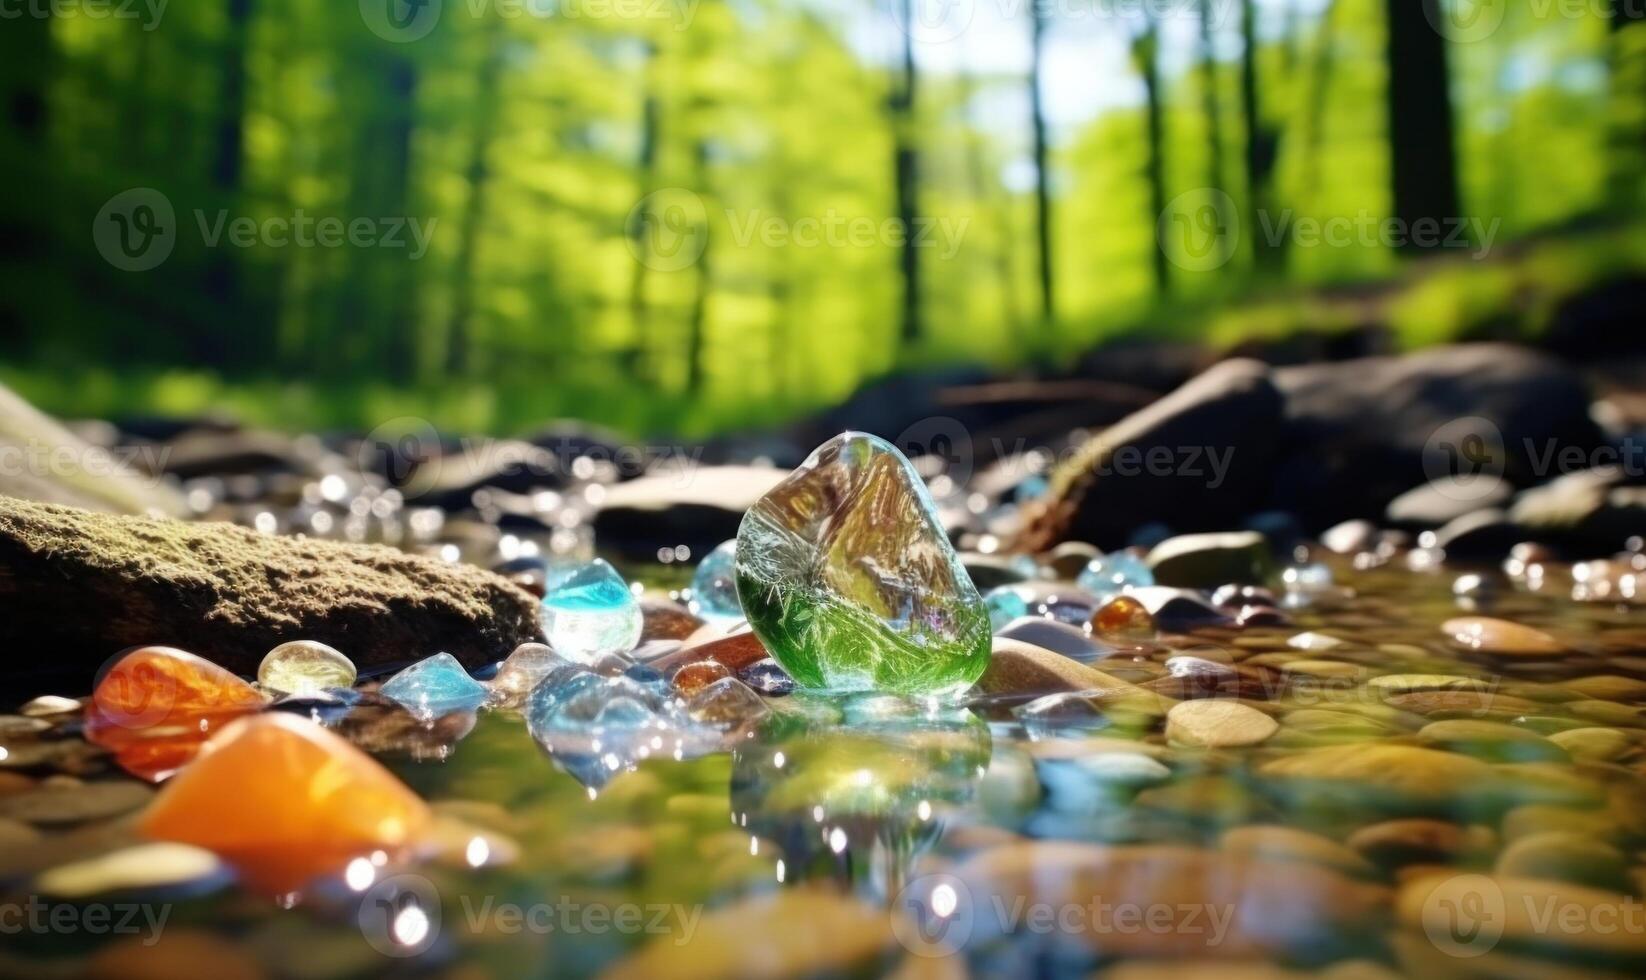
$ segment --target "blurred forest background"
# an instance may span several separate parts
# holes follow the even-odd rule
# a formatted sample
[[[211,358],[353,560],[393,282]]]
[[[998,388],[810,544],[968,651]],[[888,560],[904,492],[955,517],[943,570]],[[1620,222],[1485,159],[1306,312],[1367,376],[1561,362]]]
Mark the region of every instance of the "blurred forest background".
[[[891,370],[960,363],[1057,366],[1115,336],[1191,337],[1216,342],[1365,325],[1365,297],[1379,296],[1377,317],[1402,344],[1537,331],[1559,298],[1646,266],[1642,184],[1646,177],[1646,25],[1635,0],[1326,0],[362,0],[4,0],[0,12],[0,92],[3,96],[0,315],[7,342],[0,378],[49,410],[71,415],[222,410],[287,426],[356,425],[410,412],[455,427],[506,430],[571,415],[638,431],[706,432],[806,413]],[[155,268],[131,272],[104,258],[93,232],[113,198],[135,187],[157,190],[175,212],[173,250]],[[427,247],[325,247],[259,233],[238,244],[210,233],[223,222],[296,218],[411,222],[429,231]],[[1366,232],[1339,246],[1263,233],[1281,222],[1389,217],[1467,223],[1464,237],[1425,249]],[[926,232],[918,247],[902,243],[903,226]]]

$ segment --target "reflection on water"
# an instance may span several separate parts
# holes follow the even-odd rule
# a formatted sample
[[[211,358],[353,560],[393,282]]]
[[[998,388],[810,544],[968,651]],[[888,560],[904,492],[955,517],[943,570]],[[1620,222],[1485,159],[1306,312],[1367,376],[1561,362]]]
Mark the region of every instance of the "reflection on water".
[[[781,856],[783,881],[830,880],[845,886],[871,901],[883,904],[900,889],[912,863],[941,837],[947,815],[972,801],[990,759],[991,735],[982,721],[963,708],[923,705],[891,698],[861,696],[840,702],[818,699],[798,710],[777,711],[732,753],[731,808],[735,824],[774,844]]]

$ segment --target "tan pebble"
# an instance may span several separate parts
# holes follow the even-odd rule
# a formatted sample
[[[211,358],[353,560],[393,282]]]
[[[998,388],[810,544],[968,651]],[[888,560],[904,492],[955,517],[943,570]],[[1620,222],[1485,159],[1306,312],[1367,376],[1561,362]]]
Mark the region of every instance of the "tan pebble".
[[[1605,797],[1604,789],[1594,781],[1575,771],[1569,764],[1549,762],[1517,762],[1498,765],[1494,768],[1503,781],[1501,792],[1515,802],[1576,806],[1591,806],[1599,804]]]
[[[1433,718],[1512,718],[1539,710],[1539,704],[1519,698],[1490,691],[1454,690],[1431,690],[1399,694],[1389,697],[1386,702],[1389,706]]]
[[[1591,839],[1604,841],[1614,839],[1620,831],[1617,824],[1604,810],[1587,810],[1543,804],[1528,804],[1511,809],[1503,818],[1502,829],[1504,839],[1510,841],[1536,834],[1557,831],[1579,834]]]
[[[21,847],[32,844],[40,840],[42,836],[40,832],[33,827],[20,821],[0,817],[0,848],[13,847]]]
[[[1361,676],[1364,672],[1364,668],[1356,664],[1341,661],[1319,660],[1295,660],[1279,664],[1279,669],[1287,673],[1293,673],[1328,679],[1347,679]]]
[[[1549,736],[1550,740],[1564,749],[1575,759],[1595,761],[1611,761],[1627,753],[1633,745],[1632,739],[1624,732],[1610,728],[1586,727],[1557,732]]]
[[[147,843],[55,867],[37,877],[36,886],[41,892],[61,898],[74,899],[115,891],[152,889],[194,882],[223,873],[223,865],[213,852],[189,845],[174,843]]]
[[[1490,900],[1494,922],[1501,925],[1501,938],[1506,944],[1535,943],[1541,946],[1592,954],[1626,957],[1646,956],[1646,930],[1617,927],[1620,910],[1639,906],[1639,901],[1621,893],[1562,882],[1495,875],[1459,874],[1454,871],[1427,876],[1401,885],[1394,904],[1399,922],[1422,937],[1426,923],[1431,931],[1444,927],[1436,918],[1450,908],[1480,907],[1481,900]],[[1560,928],[1551,928],[1547,911],[1554,908]]]
[[[52,695],[45,695],[33,699],[26,703],[19,709],[21,714],[31,717],[47,717],[70,714],[81,711],[82,705],[78,700]]]
[[[4,796],[25,791],[34,787],[35,781],[29,777],[19,773],[0,770],[0,796]]]
[[[1564,706],[1564,710],[1577,718],[1611,727],[1646,728],[1646,716],[1639,709],[1609,701],[1595,700],[1574,701]]]
[[[1327,650],[1343,645],[1345,641],[1337,637],[1318,632],[1304,632],[1288,638],[1287,645],[1292,649],[1311,652],[1318,652]]]
[[[1173,744],[1208,747],[1231,747],[1255,745],[1270,737],[1278,730],[1278,724],[1267,714],[1239,702],[1209,699],[1179,703],[1167,713],[1166,738]]]
[[[1617,675],[1596,675],[1566,681],[1562,686],[1590,698],[1606,701],[1629,702],[1646,700],[1646,681],[1634,678]]]
[[[1543,631],[1506,620],[1484,617],[1459,617],[1445,621],[1439,629],[1458,647],[1471,651],[1499,657],[1541,659],[1561,656],[1569,652],[1568,648],[1553,637]]]
[[[1491,687],[1487,681],[1477,678],[1440,674],[1393,674],[1370,678],[1366,686],[1371,690],[1382,695],[1394,695],[1422,691],[1434,691],[1438,690],[1457,691],[1471,690],[1483,691]]]
[[[1418,738],[1425,743],[1492,759],[1521,761],[1564,760],[1569,756],[1559,745],[1534,732],[1497,722],[1467,719],[1433,721],[1418,732]]]
[[[1567,831],[1548,831],[1527,835],[1511,841],[1499,857],[1494,870],[1499,875],[1566,881],[1593,886],[1623,889],[1629,887],[1624,872],[1627,862],[1622,852],[1605,842]]]
[[[1394,794],[1415,802],[1453,801],[1459,790],[1482,784],[1490,779],[1492,767],[1481,761],[1453,753],[1407,745],[1373,744],[1324,747],[1265,763],[1258,771],[1264,776],[1283,779],[1302,779],[1340,786],[1350,791]]]
[[[1233,828],[1222,836],[1221,845],[1225,851],[1270,859],[1307,861],[1356,874],[1369,874],[1374,869],[1363,857],[1344,845],[1323,836],[1298,829],[1275,825],[1258,825]]]

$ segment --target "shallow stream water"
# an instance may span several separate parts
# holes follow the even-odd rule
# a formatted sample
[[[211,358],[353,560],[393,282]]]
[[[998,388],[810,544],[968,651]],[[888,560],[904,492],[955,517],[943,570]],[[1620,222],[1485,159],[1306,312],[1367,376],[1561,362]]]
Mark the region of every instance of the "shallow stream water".
[[[40,873],[130,844],[129,815],[36,821],[13,803],[44,785],[128,781],[102,757],[81,750],[72,715],[40,733],[10,719],[0,736],[0,903],[12,909],[0,954],[0,975],[209,976],[867,976],[1204,975],[1626,976],[1646,969],[1645,842],[1646,630],[1625,607],[1573,602],[1568,572],[1551,564],[1537,591],[1486,570],[1492,587],[1472,601],[1453,597],[1458,570],[1352,569],[1336,568],[1347,594],[1285,610],[1292,624],[1117,642],[1093,666],[1177,698],[1237,698],[1280,725],[1258,746],[1215,748],[1170,744],[1160,715],[1119,710],[1061,714],[1023,726],[1019,696],[936,707],[865,696],[847,700],[797,694],[769,700],[773,712],[710,754],[597,774],[540,750],[517,714],[494,710],[421,728],[400,723],[340,728],[472,835],[431,859],[404,864],[360,862],[294,896],[259,893],[219,877],[59,900],[37,888]],[[1485,615],[1547,630],[1563,647],[1559,654],[1500,656],[1461,650],[1439,628],[1458,615]],[[93,933],[89,909],[108,906],[111,926]]]

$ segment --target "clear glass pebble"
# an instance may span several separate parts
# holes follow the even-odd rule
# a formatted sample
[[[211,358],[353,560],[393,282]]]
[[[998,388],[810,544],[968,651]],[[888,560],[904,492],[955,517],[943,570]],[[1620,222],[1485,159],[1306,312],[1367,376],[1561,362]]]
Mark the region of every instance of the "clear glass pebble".
[[[735,570],[736,540],[728,540],[715,548],[699,563],[691,583],[692,598],[689,607],[694,614],[711,623],[741,621],[744,617],[737,593]]]
[[[260,664],[257,674],[258,683],[265,691],[291,695],[311,695],[329,688],[350,688],[357,681],[357,669],[347,656],[325,644],[308,640],[299,640],[281,644],[269,651]]]
[[[1085,591],[1099,597],[1108,597],[1123,591],[1129,587],[1149,587],[1155,584],[1153,572],[1142,559],[1127,551],[1118,551],[1093,559],[1077,577],[1076,584]]]
[[[472,678],[457,660],[448,653],[441,653],[417,663],[399,672],[382,686],[380,693],[404,706],[422,721],[448,713],[478,709],[488,698],[487,687]]]
[[[542,601],[547,639],[555,652],[571,660],[590,662],[607,653],[626,653],[638,644],[643,626],[643,615],[638,601],[625,581],[610,564],[600,558],[584,564],[552,570],[545,584],[545,595]]]
[[[1031,739],[1040,740],[1064,734],[1090,732],[1110,727],[1111,721],[1092,699],[1104,692],[1065,692],[1043,696],[1019,707],[1014,712]]]

